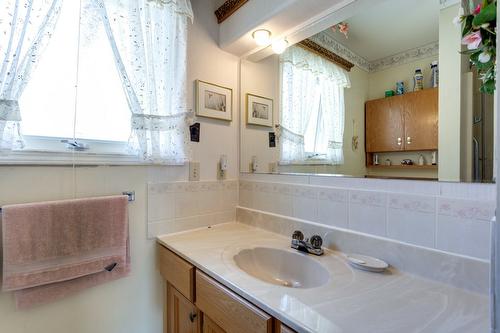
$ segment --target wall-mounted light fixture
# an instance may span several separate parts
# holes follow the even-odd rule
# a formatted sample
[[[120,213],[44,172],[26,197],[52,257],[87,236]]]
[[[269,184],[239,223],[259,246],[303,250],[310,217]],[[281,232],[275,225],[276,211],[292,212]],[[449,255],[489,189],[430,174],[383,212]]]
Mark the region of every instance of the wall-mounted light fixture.
[[[271,33],[269,30],[263,29],[257,29],[259,30],[255,30],[252,34],[252,36],[255,41],[257,45],[262,46],[268,45],[270,43]]]
[[[285,39],[278,39],[272,43],[272,49],[276,54],[280,54],[284,52],[288,46],[288,41]]]

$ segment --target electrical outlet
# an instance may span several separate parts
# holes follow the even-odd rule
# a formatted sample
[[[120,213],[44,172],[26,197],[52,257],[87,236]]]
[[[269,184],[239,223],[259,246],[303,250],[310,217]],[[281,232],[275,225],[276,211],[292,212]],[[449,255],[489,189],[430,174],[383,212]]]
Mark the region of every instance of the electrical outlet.
[[[200,179],[200,162],[189,162],[189,181],[199,181]]]

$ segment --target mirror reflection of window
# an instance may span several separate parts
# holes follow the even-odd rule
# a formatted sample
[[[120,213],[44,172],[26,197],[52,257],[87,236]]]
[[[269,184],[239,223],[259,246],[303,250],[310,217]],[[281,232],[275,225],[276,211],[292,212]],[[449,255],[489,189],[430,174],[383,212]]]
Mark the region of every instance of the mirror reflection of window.
[[[335,64],[313,53],[298,46],[292,46],[280,57],[281,85],[281,106],[280,123],[282,131],[281,140],[281,163],[291,164],[312,161],[338,165],[343,163],[343,140],[345,108],[344,101],[344,89],[351,85],[346,71]]]

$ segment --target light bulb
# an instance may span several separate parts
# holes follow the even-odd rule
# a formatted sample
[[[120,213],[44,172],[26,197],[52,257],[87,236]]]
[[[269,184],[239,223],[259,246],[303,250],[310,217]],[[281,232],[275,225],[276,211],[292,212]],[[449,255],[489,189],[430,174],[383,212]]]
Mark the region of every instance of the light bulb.
[[[280,54],[284,52],[288,46],[288,41],[285,39],[281,39],[274,41],[272,44],[272,49],[276,54]]]
[[[252,34],[252,36],[254,39],[257,45],[262,46],[268,45],[270,41],[271,33],[269,30],[261,29],[257,30],[255,30]]]

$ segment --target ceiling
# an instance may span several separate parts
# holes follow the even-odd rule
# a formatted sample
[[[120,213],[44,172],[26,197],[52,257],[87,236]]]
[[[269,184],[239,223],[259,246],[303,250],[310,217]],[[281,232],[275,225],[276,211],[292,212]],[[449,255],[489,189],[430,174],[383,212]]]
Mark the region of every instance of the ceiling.
[[[356,15],[345,21],[350,25],[350,29],[347,40],[341,32],[334,32],[329,29],[325,30],[326,33],[358,55],[370,62],[376,60],[437,41],[439,36],[439,18],[440,4],[438,0],[388,0],[369,10]]]

